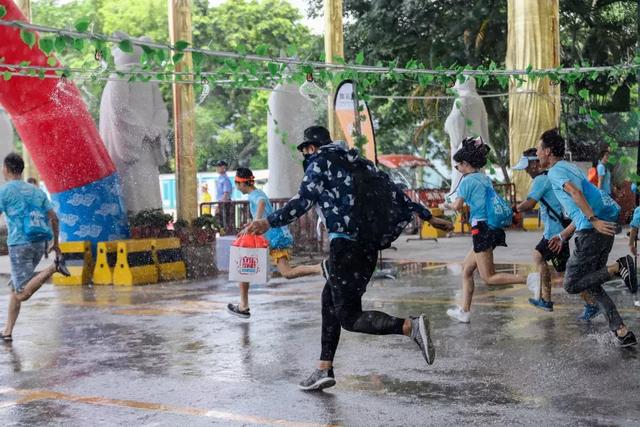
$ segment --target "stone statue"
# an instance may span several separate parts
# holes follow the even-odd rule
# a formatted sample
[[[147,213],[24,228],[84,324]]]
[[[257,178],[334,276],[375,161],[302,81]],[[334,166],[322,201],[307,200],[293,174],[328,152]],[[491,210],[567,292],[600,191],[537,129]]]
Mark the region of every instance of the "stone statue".
[[[458,149],[463,139],[474,136],[481,136],[486,144],[490,145],[487,113],[482,99],[476,91],[476,83],[474,77],[470,77],[463,83],[457,81],[453,88],[458,92],[458,96],[450,114],[445,121],[445,132],[449,135],[451,148],[451,166],[452,172],[451,193],[455,192],[461,178],[461,174],[454,168],[453,156]]]
[[[168,128],[168,112],[157,83],[117,81],[108,81],[103,92],[100,107],[100,134],[110,155],[116,166],[121,180],[125,204],[128,211],[136,212],[148,209],[162,209],[158,167],[167,162],[168,143],[166,136]],[[127,71],[138,63],[143,49],[134,45],[134,53],[128,54],[116,47],[112,51],[117,70]],[[151,41],[148,37],[143,37],[139,40]],[[115,36],[124,36],[120,32]]]
[[[295,148],[302,140],[304,129],[314,124],[315,118],[312,101],[302,96],[297,85],[289,83],[277,85],[275,89],[271,94],[268,102],[269,108],[267,127],[269,180],[267,194],[272,198],[289,198],[296,194],[303,175],[302,158]]]

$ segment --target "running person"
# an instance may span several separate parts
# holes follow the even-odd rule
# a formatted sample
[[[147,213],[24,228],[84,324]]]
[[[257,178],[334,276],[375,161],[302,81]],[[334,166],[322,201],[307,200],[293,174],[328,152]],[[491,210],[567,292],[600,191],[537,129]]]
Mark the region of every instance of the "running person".
[[[287,226],[270,229],[264,236],[269,242],[269,255],[283,277],[291,279],[307,275],[321,274],[321,265],[303,265],[291,267],[289,263],[293,238]],[[247,168],[238,168],[235,177],[236,188],[241,192],[249,195],[249,204],[251,216],[254,220],[263,218],[273,212],[273,208],[266,194],[255,187],[255,179],[251,170]],[[239,282],[240,292],[240,304],[228,304],[227,308],[230,313],[243,318],[250,318],[250,313],[248,297],[249,283]]]
[[[636,207],[634,210],[632,219],[630,224],[629,243],[629,248],[630,252],[637,261],[637,248],[638,232],[638,228],[640,228],[640,207]],[[640,306],[640,298],[638,298],[638,294],[636,292],[635,297],[634,306]]]
[[[328,264],[329,277],[322,292],[322,324],[321,351],[317,369],[298,386],[303,390],[318,390],[336,385],[332,364],[339,341],[341,328],[355,332],[378,335],[388,335],[393,334],[409,336],[418,344],[427,363],[432,365],[435,355],[435,349],[430,334],[430,323],[425,314],[405,319],[391,316],[379,311],[363,311],[361,300],[376,265],[378,250],[364,243],[356,231],[353,215],[354,207],[357,203],[352,173],[345,166],[329,160],[327,156],[339,156],[342,162],[354,163],[359,158],[356,150],[346,151],[331,142],[328,129],[318,126],[312,126],[304,131],[304,140],[297,148],[304,154],[306,167],[305,174],[298,193],[281,209],[274,212],[265,219],[256,220],[247,227],[247,232],[261,234],[273,227],[280,227],[294,221],[318,203],[326,220],[326,226],[330,235],[330,252]],[[412,202],[406,198],[407,205],[424,220],[439,228],[451,229],[452,225],[448,222],[431,216],[430,212],[421,205]],[[373,164],[368,166],[372,171]]]
[[[496,273],[493,255],[493,250],[498,246],[507,246],[504,230],[491,228],[487,222],[487,213],[488,201],[486,197],[486,189],[494,185],[481,169],[487,164],[487,155],[490,149],[480,138],[467,138],[462,143],[459,150],[454,154],[455,167],[463,176],[457,191],[458,198],[452,204],[446,204],[447,207],[461,212],[465,203],[469,205],[473,246],[465,258],[463,266],[463,277],[462,281],[463,293],[462,305],[447,310],[447,315],[453,319],[463,323],[469,323],[471,316],[471,307],[474,290],[474,272],[478,270],[482,279],[489,285],[504,285],[524,283],[527,279],[522,275],[503,273]]]
[[[636,336],[624,325],[615,305],[603,288],[603,284],[615,276],[621,276],[632,294],[637,291],[637,276],[633,258],[629,255],[618,259],[613,265],[607,266],[607,259],[614,243],[615,222],[620,208],[604,193],[588,182],[583,172],[575,165],[563,160],[565,152],[565,142],[556,129],[552,129],[543,133],[537,147],[537,156],[542,167],[549,168],[548,176],[555,194],[576,227],[575,247],[567,264],[563,287],[570,295],[586,291],[593,297],[606,317],[617,343],[622,347],[629,347],[637,344]]]
[[[544,227],[543,236],[533,252],[533,258],[540,274],[540,299],[529,298],[529,304],[546,311],[553,311],[553,303],[551,299],[551,271],[547,263],[551,261],[557,273],[564,273],[570,253],[568,240],[576,228],[571,224],[563,224],[564,219],[562,208],[553,191],[546,172],[541,168],[540,163],[536,155],[536,148],[532,148],[525,151],[518,164],[512,167],[513,170],[525,170],[532,179],[531,188],[526,200],[517,205],[517,211],[530,211],[540,202],[540,212]]]
[[[24,160],[17,153],[11,153],[4,159],[3,174],[7,183],[0,188],[0,213],[4,213],[7,219],[9,256],[11,268],[11,277],[12,293],[10,298],[7,322],[1,336],[3,341],[8,342],[13,340],[12,333],[19,314],[22,303],[26,301],[56,272],[69,276],[70,274],[63,261],[60,250],[58,240],[59,236],[58,219],[45,193],[33,185],[23,181]],[[30,237],[25,225],[25,218],[32,214],[34,208],[46,213],[52,230],[53,243],[49,249],[56,253],[54,263],[41,272],[36,273],[35,270],[46,250],[49,236],[43,235],[36,237]]]

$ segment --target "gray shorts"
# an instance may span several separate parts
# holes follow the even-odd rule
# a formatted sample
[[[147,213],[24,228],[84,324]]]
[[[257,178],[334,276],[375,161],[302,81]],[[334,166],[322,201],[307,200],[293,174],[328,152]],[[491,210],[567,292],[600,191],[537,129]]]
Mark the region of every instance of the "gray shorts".
[[[35,274],[35,270],[46,250],[46,241],[42,241],[26,244],[9,246],[9,255],[11,266],[11,284],[15,293],[20,293],[28,282]]]

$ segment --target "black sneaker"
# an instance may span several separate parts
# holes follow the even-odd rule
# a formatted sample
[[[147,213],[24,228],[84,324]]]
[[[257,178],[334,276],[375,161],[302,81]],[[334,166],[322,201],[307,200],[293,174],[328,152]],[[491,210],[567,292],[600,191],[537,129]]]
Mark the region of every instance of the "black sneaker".
[[[418,317],[410,317],[412,326],[411,337],[419,346],[426,361],[429,365],[433,364],[435,357],[435,347],[431,337],[430,322],[426,315],[422,314]]]
[[[637,340],[633,332],[629,331],[628,331],[626,335],[622,337],[618,336],[614,331],[614,333],[618,346],[624,348],[633,346],[637,344]]]
[[[333,368],[329,368],[327,369],[317,369],[305,380],[299,383],[299,388],[304,391],[309,391],[320,390],[334,386],[336,383],[334,376]]]
[[[71,275],[71,274],[67,267],[66,266],[64,259],[62,256],[57,256],[54,260],[55,268],[56,268],[56,272],[62,274],[62,275],[67,277]]]
[[[322,277],[326,280],[330,279],[329,278],[328,260],[327,259],[323,259],[321,263]]]
[[[238,305],[229,303],[227,306],[227,311],[232,314],[245,319],[250,318],[250,309],[248,308],[244,310],[240,310]]]
[[[619,266],[619,273],[618,273],[632,294],[636,293],[638,289],[637,273],[636,268],[633,256],[628,255],[620,258],[616,261]]]

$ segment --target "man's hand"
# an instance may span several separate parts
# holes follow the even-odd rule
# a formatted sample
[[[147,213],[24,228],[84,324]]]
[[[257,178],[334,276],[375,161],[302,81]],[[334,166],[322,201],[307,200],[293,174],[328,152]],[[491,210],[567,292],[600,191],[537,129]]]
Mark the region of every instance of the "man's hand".
[[[265,233],[270,227],[269,223],[268,223],[267,219],[260,219],[251,222],[243,229],[243,233],[261,235]]]
[[[452,231],[454,227],[452,223],[446,220],[436,217],[431,217],[428,221],[433,227],[439,229],[447,231]]]
[[[596,218],[592,223],[595,230],[602,234],[611,236],[615,236],[616,224],[611,222],[604,221]]]
[[[557,235],[548,240],[548,245],[549,249],[553,252],[557,254],[560,253],[561,249],[562,249],[563,243],[559,236]]]

